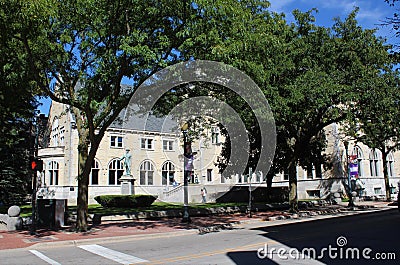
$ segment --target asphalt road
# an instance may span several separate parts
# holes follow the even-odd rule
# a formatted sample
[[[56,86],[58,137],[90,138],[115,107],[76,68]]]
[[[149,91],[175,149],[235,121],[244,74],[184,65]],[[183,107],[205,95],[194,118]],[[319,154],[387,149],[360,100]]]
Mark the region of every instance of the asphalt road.
[[[64,246],[0,251],[0,264],[141,264],[292,264],[400,264],[400,213],[396,210],[387,210],[372,213],[288,224],[274,225],[264,222],[251,223],[236,227],[232,230],[226,230],[200,235],[196,233],[186,234],[174,234],[168,233],[139,238],[127,241],[105,242],[100,241],[89,244],[78,244],[74,246]],[[308,254],[306,258],[301,257],[301,253]],[[384,261],[376,259],[379,257],[388,259]],[[309,259],[320,256],[319,260]]]

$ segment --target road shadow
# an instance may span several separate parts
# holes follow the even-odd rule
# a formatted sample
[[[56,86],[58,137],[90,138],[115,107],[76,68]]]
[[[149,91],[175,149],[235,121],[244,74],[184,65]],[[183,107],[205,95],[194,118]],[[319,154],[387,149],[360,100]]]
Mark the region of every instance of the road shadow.
[[[240,265],[249,265],[247,264],[255,265],[264,264],[262,265],[268,264],[272,265],[277,264],[279,264],[267,258],[263,259],[261,259],[257,256],[257,252],[255,251],[235,251],[233,252],[229,252],[226,254],[235,264]]]
[[[271,239],[280,243],[290,248],[294,248],[300,251],[311,248],[315,250],[315,256],[319,261],[328,264],[399,264],[400,256],[400,228],[399,224],[400,220],[400,215],[396,209],[383,211],[347,216],[342,216],[333,218],[316,220],[271,226],[260,227],[252,229],[263,232],[261,235],[266,237],[266,243]],[[375,254],[381,253],[395,253],[396,260],[379,260],[375,258]],[[367,253],[370,259],[363,257],[362,251],[368,248],[372,251]]]

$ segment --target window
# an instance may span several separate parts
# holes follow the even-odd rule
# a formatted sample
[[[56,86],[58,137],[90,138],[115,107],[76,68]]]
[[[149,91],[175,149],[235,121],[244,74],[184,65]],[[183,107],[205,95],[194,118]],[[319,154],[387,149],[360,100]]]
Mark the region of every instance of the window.
[[[197,176],[194,173],[194,171],[188,171],[188,183],[194,184],[198,184],[199,183],[198,180]]]
[[[315,177],[318,178],[322,178],[322,166],[319,162],[317,165],[316,163],[315,170],[315,175],[316,173]]]
[[[141,141],[141,147],[142,149],[153,150],[153,139],[149,138],[142,138]]]
[[[374,187],[374,194],[377,195],[381,195],[382,193],[382,188],[380,187]]]
[[[225,183],[225,178],[221,173],[220,175],[220,180],[222,184]]]
[[[99,170],[100,172],[99,162],[96,160],[95,159],[92,163],[92,165],[90,177],[90,185],[98,185],[99,183]]]
[[[59,163],[55,161],[51,161],[49,164],[49,185],[58,185],[59,171]]]
[[[110,185],[115,185],[120,184],[119,178],[123,175],[124,171],[122,162],[118,159],[114,159],[110,162],[109,166],[108,183]]]
[[[369,157],[370,161],[370,168],[371,176],[379,176],[380,169],[379,160],[379,156],[377,151],[376,150],[372,150]]]
[[[52,128],[51,133],[51,137],[53,144],[54,147],[59,145],[59,120],[56,116],[53,120]]]
[[[306,169],[306,178],[309,179],[313,179],[313,166],[310,162],[310,165],[309,163]]]
[[[352,154],[357,156],[358,170],[358,175],[359,177],[363,176],[364,172],[363,163],[362,164],[363,158],[363,154],[361,148],[359,146],[355,146],[353,149]]]
[[[263,178],[263,174],[262,171],[259,171],[255,173],[256,178],[256,182],[259,183],[261,183]]]
[[[240,174],[237,175],[238,177],[237,183],[242,183],[242,175]]]
[[[168,162],[170,161],[166,162],[165,162],[162,167],[162,185],[167,185],[167,180],[169,184],[169,185],[173,185],[175,181],[175,167],[172,162]]]
[[[110,147],[117,148],[122,148],[123,146],[123,140],[122,136],[113,136],[112,134],[110,141]]]
[[[393,177],[395,176],[394,171],[394,162],[393,153],[389,153],[387,157],[387,167],[388,175],[389,177]]]
[[[215,127],[213,127],[212,130],[211,140],[212,144],[218,144],[219,142],[219,128]]]
[[[163,150],[166,151],[173,151],[174,149],[174,141],[172,140],[163,140]]]
[[[283,173],[283,180],[289,180],[289,174],[287,170],[286,169]]]
[[[60,128],[60,145],[63,146],[65,145],[65,130],[64,126]]]
[[[207,169],[207,181],[210,182],[212,181],[212,169]]]
[[[143,161],[140,167],[140,185],[153,185],[154,183],[154,178],[153,180],[154,172],[154,168],[153,164],[149,161]]]
[[[309,198],[320,198],[320,190],[308,190],[306,191]]]

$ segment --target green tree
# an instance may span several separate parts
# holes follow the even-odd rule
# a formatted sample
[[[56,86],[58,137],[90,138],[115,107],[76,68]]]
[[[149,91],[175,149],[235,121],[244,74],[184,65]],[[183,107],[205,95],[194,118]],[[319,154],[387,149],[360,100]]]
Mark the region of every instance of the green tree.
[[[315,26],[311,23],[313,19],[309,12],[305,13],[294,12],[297,22],[296,30],[298,34],[293,40],[293,60],[295,67],[295,74],[290,81],[279,89],[280,99],[282,110],[275,112],[284,117],[276,119],[282,122],[288,140],[286,156],[288,160],[288,167],[290,191],[289,199],[292,211],[297,211],[297,181],[295,173],[295,165],[308,164],[307,160],[312,159],[313,153],[321,153],[321,144],[313,145],[315,141],[323,143],[325,138],[320,138],[324,134],[324,128],[330,124],[342,122],[348,117],[350,106],[359,100],[360,92],[366,89],[363,85],[369,81],[372,73],[376,73],[386,68],[390,61],[388,51],[388,46],[384,45],[383,39],[376,37],[373,30],[364,30],[358,24],[355,17],[359,9],[355,9],[344,21],[337,19],[331,30]],[[316,146],[315,152],[309,149]]]
[[[386,200],[391,201],[388,167],[388,155],[400,148],[400,111],[399,84],[398,73],[389,70],[383,74],[379,74],[369,80],[368,84],[364,84],[366,88],[362,94],[359,102],[352,108],[350,122],[346,128],[347,134],[353,137],[356,141],[361,142],[373,149],[377,149],[381,152],[385,186],[386,192]]]
[[[358,97],[364,88],[361,84],[369,79],[369,74],[381,71],[388,63],[388,46],[385,46],[383,40],[374,35],[375,30],[365,30],[360,27],[355,19],[358,9],[356,9],[343,21],[337,19],[332,29],[314,25],[313,10],[303,13],[294,10],[295,23],[288,25],[282,16],[265,10],[247,20],[243,30],[235,31],[235,27],[221,31],[229,35],[224,38],[217,38],[215,42],[208,42],[207,50],[195,54],[200,58],[223,61],[236,67],[248,74],[263,90],[274,113],[277,127],[278,145],[271,173],[268,177],[269,183],[274,174],[284,170],[289,174],[290,192],[289,198],[292,211],[297,211],[297,181],[296,166],[301,165],[306,167],[313,163],[323,164],[323,157],[320,153],[324,150],[326,141],[324,130],[330,124],[344,121],[347,117],[349,108],[345,107],[358,101]],[[260,148],[257,136],[257,126],[251,126],[253,119],[248,119],[250,138],[255,139],[251,152]],[[241,117],[246,118],[248,109],[242,108]]]
[[[136,89],[152,74],[165,67],[184,59],[183,52],[196,44],[189,34],[205,27],[211,27],[215,32],[224,21],[216,22],[220,18],[225,18],[222,12],[213,23],[203,19],[203,14],[216,11],[215,5],[224,10],[245,10],[252,1],[202,1],[179,1],[161,0],[147,1],[127,0],[111,1],[78,0],[72,1],[42,0],[51,5],[52,12],[42,23],[40,27],[46,34],[45,38],[32,42],[26,32],[20,38],[29,57],[30,66],[35,74],[35,79],[43,92],[53,100],[66,104],[76,117],[79,140],[77,230],[87,230],[88,181],[91,168],[91,163],[107,128],[118,116],[121,110],[125,108]],[[124,77],[132,82],[131,88],[122,87],[121,83]]]
[[[33,12],[30,1],[0,1],[0,120],[0,201],[7,204],[14,203],[20,203],[25,200],[31,188],[31,182],[32,172],[29,168],[29,156],[33,155],[34,131],[32,124],[35,109],[38,103],[35,98],[38,90],[33,75],[27,59],[27,53],[23,52],[24,48],[24,44],[19,40],[22,33],[30,36],[31,40],[41,36],[39,28],[34,27],[30,27],[37,19],[38,13]],[[36,13],[36,17],[31,14]]]

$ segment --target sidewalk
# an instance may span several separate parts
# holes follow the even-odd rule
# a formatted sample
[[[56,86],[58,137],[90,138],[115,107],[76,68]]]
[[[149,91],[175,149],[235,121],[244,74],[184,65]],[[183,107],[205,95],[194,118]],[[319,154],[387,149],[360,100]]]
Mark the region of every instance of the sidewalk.
[[[191,217],[191,224],[181,223],[181,218],[166,218],[155,220],[144,220],[120,222],[113,221],[104,222],[91,228],[88,232],[82,233],[73,232],[72,227],[66,227],[58,231],[54,231],[42,229],[38,229],[36,235],[30,235],[30,232],[25,230],[12,232],[0,231],[0,250],[33,247],[51,247],[59,245],[71,245],[82,244],[92,242],[119,241],[132,239],[133,237],[154,236],[167,236],[173,234],[202,234],[223,229],[229,229],[234,226],[246,223],[273,223],[279,220],[285,220],[289,222],[294,219],[311,218],[321,215],[332,215],[339,216],[347,214],[353,214],[373,210],[381,210],[390,208],[387,202],[369,202],[357,202],[357,208],[353,211],[347,208],[347,204],[339,205],[316,206],[301,211],[297,216],[281,210],[272,210],[253,213],[251,218],[246,214],[239,213],[227,215],[221,215],[202,217]]]

